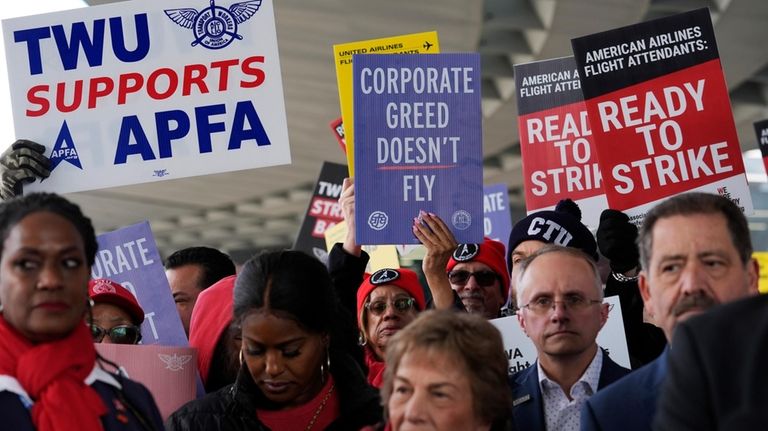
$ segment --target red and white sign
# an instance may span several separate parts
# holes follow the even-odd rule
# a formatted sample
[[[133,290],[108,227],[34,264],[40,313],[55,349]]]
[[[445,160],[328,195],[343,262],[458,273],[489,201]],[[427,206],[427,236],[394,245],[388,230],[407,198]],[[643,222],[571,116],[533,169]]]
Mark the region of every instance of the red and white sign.
[[[625,211],[635,223],[640,223],[648,210],[665,198],[688,191],[701,191],[723,195],[731,199],[747,214],[752,213],[752,204],[724,77],[708,9],[694,11],[572,40],[604,182],[609,207]]]
[[[514,66],[517,92],[518,118],[525,189],[526,208],[528,213],[554,208],[560,200],[569,198],[577,202],[582,212],[582,221],[593,230],[597,229],[601,212],[608,206],[602,184],[602,178],[594,145],[585,103],[583,99],[578,73],[573,56],[554,59]]]

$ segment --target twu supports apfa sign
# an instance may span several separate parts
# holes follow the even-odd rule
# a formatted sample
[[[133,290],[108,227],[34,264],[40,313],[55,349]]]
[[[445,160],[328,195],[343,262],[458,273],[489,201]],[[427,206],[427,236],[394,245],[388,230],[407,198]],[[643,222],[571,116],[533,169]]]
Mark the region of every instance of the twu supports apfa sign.
[[[291,163],[272,1],[183,0],[133,1],[3,21],[16,136],[34,140],[47,146],[53,167],[51,179],[32,185],[29,189],[70,192]]]

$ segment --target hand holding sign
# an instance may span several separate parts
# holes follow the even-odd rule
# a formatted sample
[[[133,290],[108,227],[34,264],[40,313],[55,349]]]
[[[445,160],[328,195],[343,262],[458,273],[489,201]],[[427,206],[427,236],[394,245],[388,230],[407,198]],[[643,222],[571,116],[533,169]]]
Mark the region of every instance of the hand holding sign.
[[[50,161],[44,154],[46,148],[42,145],[28,140],[20,139],[13,143],[0,157],[0,199],[5,200],[21,194],[23,184],[33,182],[39,178],[44,179],[50,175]]]
[[[435,308],[442,309],[452,308],[453,302],[453,296],[452,289],[446,273],[447,264],[458,244],[453,234],[446,224],[437,215],[420,211],[419,217],[413,219],[413,235],[426,247],[426,253],[422,262],[422,268],[434,300]]]
[[[339,204],[341,207],[344,219],[347,225],[347,231],[343,245],[344,250],[348,253],[356,256],[360,256],[362,250],[361,245],[357,244],[355,230],[355,199],[354,178],[344,178],[342,185],[342,191],[339,200]]]

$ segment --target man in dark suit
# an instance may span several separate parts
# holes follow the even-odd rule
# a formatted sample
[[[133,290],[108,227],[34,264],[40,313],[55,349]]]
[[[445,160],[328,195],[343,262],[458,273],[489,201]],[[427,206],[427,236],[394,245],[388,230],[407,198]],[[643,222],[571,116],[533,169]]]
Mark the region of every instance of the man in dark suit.
[[[757,294],[758,269],[757,262],[751,257],[752,249],[747,222],[740,209],[728,199],[717,195],[701,193],[686,193],[669,199],[652,209],[646,216],[640,232],[639,240],[642,269],[638,280],[645,307],[670,341],[674,329],[678,323],[715,305]],[[668,347],[660,357],[595,395],[586,402],[581,417],[581,431],[602,430],[606,431],[619,429],[623,431],[650,430],[655,413],[662,383],[667,375],[667,361],[670,351]],[[671,351],[678,351],[676,341]],[[711,336],[720,343],[721,337]],[[731,379],[730,371],[723,374]]]
[[[662,431],[711,430],[761,430],[768,426],[768,346],[768,295],[761,295],[717,308],[703,315],[681,323],[675,331],[673,350],[669,353],[668,376],[662,388],[661,400],[653,429]]]
[[[594,340],[607,319],[609,308],[603,301],[602,285],[599,272],[593,259],[580,250],[554,245],[547,245],[519,263],[518,304],[523,304],[517,315],[522,329],[535,345],[538,357],[534,365],[511,376],[509,382],[513,395],[513,419],[516,430],[566,430],[578,428],[580,408],[584,401],[596,391],[630,372],[613,362]]]

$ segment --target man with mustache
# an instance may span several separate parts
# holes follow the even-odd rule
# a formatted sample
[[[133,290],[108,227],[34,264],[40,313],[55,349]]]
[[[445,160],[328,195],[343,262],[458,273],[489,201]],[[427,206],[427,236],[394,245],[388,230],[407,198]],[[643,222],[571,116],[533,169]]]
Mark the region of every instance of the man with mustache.
[[[666,200],[647,213],[638,239],[642,269],[638,280],[645,307],[664,331],[668,341],[672,339],[673,330],[678,323],[715,305],[757,294],[758,264],[752,257],[752,247],[747,221],[739,208],[725,197],[703,193],[686,193]],[[650,430],[656,410],[661,384],[667,374],[668,347],[659,358],[634,372],[588,400],[581,415],[581,430]]]
[[[513,411],[514,428],[522,430],[578,430],[580,407],[593,393],[630,372],[615,363],[596,343],[596,336],[608,318],[609,307],[603,300],[602,282],[594,259],[578,249],[549,244],[534,252],[527,258],[517,263],[519,275],[517,280],[519,309],[517,316],[522,329],[536,347],[537,359],[536,364],[510,376],[509,381],[513,396]]]
[[[500,310],[505,301],[509,287],[509,276],[506,265],[504,245],[500,242],[485,237],[483,242],[479,244],[459,244],[452,255],[446,267],[448,277],[451,287],[460,300],[464,308],[470,313],[479,314],[488,319],[500,318]]]

